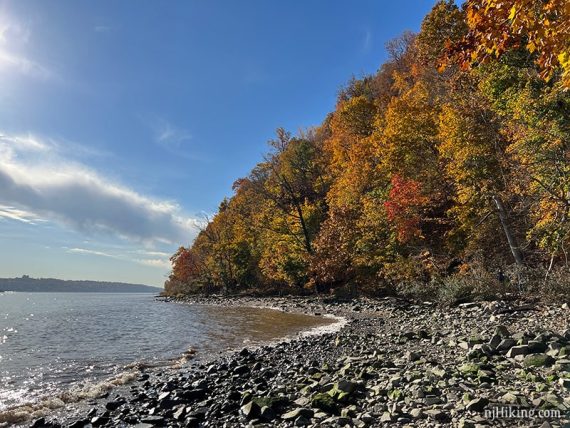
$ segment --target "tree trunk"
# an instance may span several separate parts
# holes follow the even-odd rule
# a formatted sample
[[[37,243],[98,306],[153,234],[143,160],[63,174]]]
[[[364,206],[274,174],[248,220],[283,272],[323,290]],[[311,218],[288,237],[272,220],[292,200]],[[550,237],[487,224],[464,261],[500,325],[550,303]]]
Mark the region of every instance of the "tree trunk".
[[[516,262],[517,266],[523,266],[523,258],[522,253],[520,249],[508,223],[506,210],[502,201],[497,195],[493,195],[492,198],[497,208],[498,214],[500,220],[509,245],[511,251]]]

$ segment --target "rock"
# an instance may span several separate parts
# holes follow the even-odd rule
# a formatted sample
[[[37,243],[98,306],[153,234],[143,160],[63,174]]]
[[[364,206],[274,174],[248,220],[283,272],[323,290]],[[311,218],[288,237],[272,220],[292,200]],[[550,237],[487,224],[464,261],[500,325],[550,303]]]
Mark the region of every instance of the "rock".
[[[311,407],[313,407],[324,411],[330,414],[338,414],[338,406],[334,400],[329,394],[325,393],[317,393],[312,399],[311,403]]]
[[[540,341],[532,340],[534,341],[529,341],[527,345],[530,353],[541,353],[545,352],[547,348],[547,344],[541,341]]]
[[[472,363],[467,363],[460,366],[459,369],[460,372],[465,375],[476,375],[478,372],[480,368],[478,364]]]
[[[103,426],[104,425],[108,423],[109,423],[110,419],[107,417],[101,416],[97,416],[93,418],[92,418],[90,422],[93,427]]]
[[[520,345],[518,346],[514,346],[508,351],[506,356],[509,358],[513,358],[520,355],[525,355],[529,354],[530,351],[528,345]]]
[[[503,338],[499,335],[496,334],[492,336],[488,342],[488,345],[493,349],[497,349],[503,339],[501,339]]]
[[[182,406],[173,414],[173,417],[174,419],[179,421],[183,419],[186,411],[186,407]]]
[[[568,390],[570,390],[570,379],[559,379],[559,382],[562,387]]]
[[[185,400],[191,401],[200,400],[204,398],[208,392],[204,389],[198,388],[194,389],[191,389],[183,391],[180,396]]]
[[[517,396],[512,393],[508,392],[501,397],[502,402],[509,404],[515,404],[519,401],[518,400]]]
[[[434,396],[427,396],[426,398],[425,396],[425,401],[426,405],[431,406],[433,405],[442,403],[442,399],[440,397]]]
[[[306,418],[312,418],[314,414],[314,411],[310,409],[304,408],[298,408],[282,415],[281,418],[285,420],[295,420],[299,417],[302,416]]]
[[[395,376],[391,378],[390,378],[389,382],[390,386],[394,387],[398,387],[401,384],[402,380],[401,376],[397,375],[399,376]]]
[[[246,365],[241,365],[234,368],[233,372],[238,375],[242,375],[250,373],[250,370],[248,366]]]
[[[497,335],[501,337],[502,338],[507,338],[511,336],[511,335],[507,327],[503,325],[499,325],[495,328],[494,333],[494,335]]]
[[[294,426],[306,426],[310,425],[310,420],[307,418],[303,416],[299,416],[296,420],[295,419]]]
[[[141,422],[149,424],[156,426],[161,426],[165,425],[165,420],[163,417],[159,416],[146,416],[142,418],[141,417]]]
[[[426,411],[426,414],[431,418],[438,422],[447,422],[451,420],[450,415],[442,411],[437,409],[432,409],[434,410],[430,410]]]
[[[259,405],[254,401],[249,401],[247,404],[243,405],[240,409],[241,414],[247,418],[245,419],[253,419],[257,417],[261,414],[261,409]]]
[[[44,417],[34,420],[30,426],[30,428],[42,428],[46,426],[46,421]]]
[[[340,380],[337,385],[337,389],[341,391],[349,394],[355,391],[357,387],[357,384],[353,382],[345,380]]]
[[[390,422],[392,421],[392,417],[391,413],[387,412],[384,412],[381,417],[380,420],[380,422]]]
[[[410,414],[413,418],[418,419],[423,418],[424,416],[423,410],[419,408],[415,408],[410,411]]]
[[[261,419],[269,422],[275,419],[276,417],[275,411],[271,408],[267,406],[263,406],[265,407],[262,407],[260,413],[260,417]]]
[[[476,426],[476,424],[472,421],[462,418],[459,423],[458,426],[458,428],[475,428]]]
[[[530,354],[525,357],[524,362],[524,367],[545,367],[550,366],[556,361],[552,357],[546,354]]]
[[[162,401],[168,398],[171,394],[171,392],[169,391],[167,392],[161,393],[158,398],[159,401]]]
[[[105,404],[105,408],[110,411],[113,411],[117,409],[122,405],[125,404],[125,401],[119,400],[115,400],[117,401],[110,401]]]
[[[418,361],[421,358],[419,354],[411,351],[407,351],[405,356],[407,361],[412,362]]]
[[[495,349],[499,352],[505,352],[517,344],[516,340],[515,340],[511,338],[504,338]]]
[[[469,411],[482,412],[489,403],[489,400],[485,398],[477,398],[472,400],[466,405],[466,409]]]

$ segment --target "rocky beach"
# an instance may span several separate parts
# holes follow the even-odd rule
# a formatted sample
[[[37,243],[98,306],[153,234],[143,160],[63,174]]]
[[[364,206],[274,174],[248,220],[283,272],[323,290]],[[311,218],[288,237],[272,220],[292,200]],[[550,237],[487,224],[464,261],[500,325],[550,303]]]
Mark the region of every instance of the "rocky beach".
[[[451,308],[441,308],[430,302],[412,302],[391,298],[377,300],[363,299],[342,302],[318,298],[244,298],[198,297],[187,299],[188,304],[260,306],[320,316],[331,315],[343,318],[336,331],[325,329],[319,334],[304,335],[255,348],[245,348],[216,357],[198,359],[175,370],[141,372],[136,381],[73,410],[67,409],[32,421],[30,427],[104,427],[127,426],[148,427],[329,426],[474,427],[497,426],[563,427],[570,422],[570,311],[568,307],[516,301],[474,302]]]

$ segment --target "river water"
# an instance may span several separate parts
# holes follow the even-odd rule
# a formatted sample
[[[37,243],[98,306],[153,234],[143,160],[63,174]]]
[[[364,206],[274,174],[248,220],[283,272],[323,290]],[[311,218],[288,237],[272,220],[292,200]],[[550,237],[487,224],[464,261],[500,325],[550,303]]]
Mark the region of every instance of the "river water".
[[[196,356],[210,355],[246,345],[251,346],[292,335],[333,322],[325,318],[286,313],[269,309],[178,304],[158,301],[150,294],[60,293],[9,293],[0,293],[0,417],[16,407],[53,400],[67,402],[95,396],[101,392],[100,384],[119,384],[135,377],[133,367],[136,363],[161,366],[180,363],[189,349],[196,350]]]

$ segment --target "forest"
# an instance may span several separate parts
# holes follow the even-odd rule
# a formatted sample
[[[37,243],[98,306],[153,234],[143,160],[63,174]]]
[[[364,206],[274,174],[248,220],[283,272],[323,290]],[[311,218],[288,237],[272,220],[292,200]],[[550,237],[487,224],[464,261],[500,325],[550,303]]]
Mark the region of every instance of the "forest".
[[[168,296],[209,292],[275,294],[313,293],[393,295],[452,303],[506,294],[527,293],[553,300],[569,299],[570,293],[570,56],[570,3],[565,0],[468,0],[459,6],[449,0],[437,2],[416,33],[406,32],[385,46],[390,57],[375,74],[351,79],[338,93],[336,105],[320,125],[294,134],[280,128],[269,142],[268,152],[246,177],[235,180],[232,196],[222,201],[217,214],[208,220],[190,247],[181,247],[172,257],[172,271],[164,287]]]

